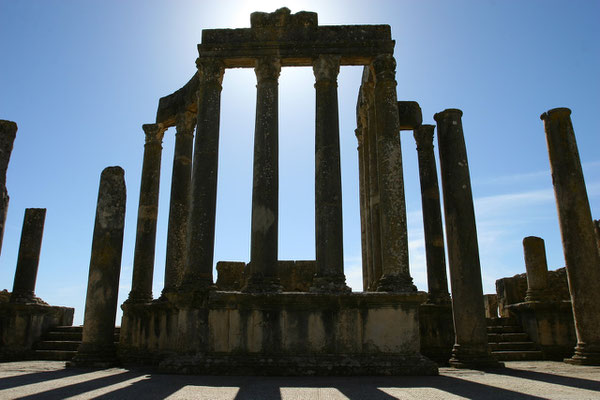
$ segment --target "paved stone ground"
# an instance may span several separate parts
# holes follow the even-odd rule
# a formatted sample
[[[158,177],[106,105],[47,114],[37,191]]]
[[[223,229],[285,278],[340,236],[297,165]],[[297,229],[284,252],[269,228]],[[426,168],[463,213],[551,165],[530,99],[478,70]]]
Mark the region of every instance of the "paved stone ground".
[[[558,362],[507,362],[505,369],[486,372],[441,368],[439,377],[241,377],[167,375],[115,368],[102,370],[64,369],[64,362],[29,361],[0,363],[0,399],[197,399],[236,400],[259,399],[263,400],[314,399],[388,400],[399,399],[600,399],[600,367],[573,366]]]

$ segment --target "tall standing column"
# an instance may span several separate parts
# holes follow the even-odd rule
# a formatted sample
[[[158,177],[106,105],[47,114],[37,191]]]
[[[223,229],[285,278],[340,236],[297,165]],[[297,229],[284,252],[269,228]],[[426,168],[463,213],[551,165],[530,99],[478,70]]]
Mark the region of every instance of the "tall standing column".
[[[577,338],[577,343],[573,357],[564,361],[576,364],[600,365],[600,292],[597,287],[600,280],[600,253],[597,246],[592,217],[575,137],[570,116],[571,112],[568,108],[555,108],[541,115],[545,128],[546,136],[563,246]]]
[[[322,56],[313,61],[313,69],[316,79],[315,87],[316,91],[315,184],[315,218],[316,256],[316,272],[311,290],[315,291],[336,292],[347,292],[351,290],[346,286],[343,265],[342,193],[341,188],[341,179],[337,79],[339,71],[340,61],[339,56]]]
[[[540,237],[530,236],[523,239],[524,256],[525,262],[528,288],[525,297],[525,301],[541,301],[546,300],[548,287],[548,270],[544,240]]]
[[[186,111],[176,116],[176,135],[174,155],[171,188],[169,219],[168,226],[164,285],[163,294],[173,291],[181,282],[186,260],[186,246],[188,226],[189,200],[192,168],[193,134],[197,119],[194,113]]]
[[[210,287],[213,283],[213,267],[218,167],[219,128],[220,118],[220,103],[224,66],[221,60],[206,58],[198,58],[197,63],[199,78],[199,87],[197,95],[197,124],[194,150],[190,209],[189,213],[187,247],[186,245],[187,259],[184,271],[183,284],[184,288],[188,290]]]
[[[597,242],[597,246],[600,252],[600,220],[594,220],[594,226],[596,237]]]
[[[114,342],[115,323],[117,308],[118,292],[122,253],[126,199],[126,190],[124,178],[124,170],[120,167],[107,167],[102,173],[99,188],[93,238],[83,327],[82,342],[71,365],[80,366],[109,367],[117,362]]]
[[[455,343],[449,365],[460,368],[471,368],[501,366],[491,355],[488,343],[480,263],[473,201],[467,155],[462,126],[462,111],[457,109],[448,109],[434,115],[438,129],[438,144],[443,194],[452,295],[452,303],[455,332]]]
[[[10,302],[15,303],[32,303],[45,304],[43,301],[35,296],[35,290],[43,233],[46,212],[45,208],[27,208],[25,212],[17,263],[12,293],[11,292]]]
[[[382,270],[382,275],[377,284],[377,291],[404,292],[414,292],[417,288],[413,285],[409,270],[408,245],[401,146],[399,135],[399,121],[397,104],[395,71],[396,63],[392,55],[386,54],[377,57],[373,63],[375,78],[374,94],[377,136],[377,155],[379,182],[381,236]]]
[[[380,214],[380,203],[377,152],[377,124],[375,112],[374,85],[372,81],[364,82],[365,89],[366,111],[366,131],[364,137],[367,155],[369,191],[367,195],[369,207],[369,222],[370,230],[369,234],[371,242],[371,279],[369,285],[369,291],[376,291],[377,285],[382,275],[382,254]],[[373,76],[370,72],[368,76]]]
[[[361,231],[361,246],[363,282],[363,291],[368,291],[372,280],[372,245],[370,231],[371,230],[370,221],[369,190],[368,153],[365,139],[366,135],[364,131],[364,123],[360,120],[363,118],[358,118],[358,127],[355,131],[358,143],[357,147],[359,163],[359,185],[360,207]]]
[[[439,189],[433,143],[435,125],[422,125],[413,131],[417,146],[421,192],[425,244],[427,267],[428,289],[428,303],[437,304],[450,304],[446,268],[444,241]]]
[[[17,124],[11,121],[0,120],[0,250],[1,252],[4,231],[9,201],[8,193],[6,187],[6,174],[17,130]]]
[[[152,287],[155,257],[156,233],[158,210],[162,141],[166,128],[161,124],[144,124],[143,128],[145,135],[145,141],[138,212],[137,227],[133,269],[132,287],[127,302],[147,302],[152,301]]]
[[[272,57],[262,57],[257,60],[255,70],[257,78],[257,93],[254,152],[252,207],[251,234],[250,275],[245,291],[276,291],[281,289],[277,277],[278,241],[278,79],[281,67],[279,59]]]

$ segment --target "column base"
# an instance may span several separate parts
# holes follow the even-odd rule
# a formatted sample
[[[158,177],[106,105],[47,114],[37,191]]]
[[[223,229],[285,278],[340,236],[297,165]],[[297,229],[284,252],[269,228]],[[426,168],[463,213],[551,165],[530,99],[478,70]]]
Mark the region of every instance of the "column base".
[[[29,304],[44,305],[50,305],[44,301],[40,298],[36,296],[33,292],[21,293],[14,292],[10,294],[9,303]]]
[[[485,350],[474,348],[466,348],[463,344],[463,346],[455,344],[452,351],[452,356],[448,362],[451,367],[463,369],[485,369],[504,368],[504,363],[500,362],[494,357],[490,353],[489,349]]]
[[[283,288],[278,277],[268,277],[263,275],[259,273],[253,273],[248,279],[245,286],[241,290],[242,292],[251,293],[281,293],[283,290]]]
[[[575,352],[573,356],[569,358],[564,359],[564,362],[569,364],[576,365],[600,365],[600,349],[596,346],[590,346],[584,343],[578,343],[575,348]]]
[[[316,293],[339,293],[339,294],[351,292],[351,288],[346,285],[345,279],[345,275],[336,275],[334,276],[315,276],[309,291]]]
[[[439,305],[450,305],[451,303],[451,298],[449,294],[447,293],[436,294],[432,293],[428,293],[427,301],[426,304]]]
[[[66,367],[80,367],[103,368],[108,368],[120,365],[116,353],[116,347],[112,344],[94,344],[84,343],[79,346],[78,351],[74,358],[66,363]]]
[[[416,292],[417,290],[416,286],[413,283],[412,277],[408,274],[384,274],[375,284],[375,291],[380,292],[384,292],[407,293]]]
[[[150,295],[146,294],[137,294],[139,293],[130,292],[130,293],[125,303],[150,303],[154,300],[151,294]]]

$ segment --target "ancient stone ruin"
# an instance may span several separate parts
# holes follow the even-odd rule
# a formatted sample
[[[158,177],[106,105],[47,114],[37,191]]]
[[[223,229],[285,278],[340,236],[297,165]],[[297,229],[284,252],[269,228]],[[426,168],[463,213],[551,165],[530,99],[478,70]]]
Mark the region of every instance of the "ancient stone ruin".
[[[600,365],[600,295],[595,286],[600,279],[600,227],[591,215],[568,108],[543,113],[567,268],[548,273],[543,239],[529,236],[523,240],[526,275],[497,280],[497,294],[483,295],[476,225],[461,110],[451,108],[435,114],[444,211],[443,219],[434,150],[434,125],[422,125],[422,110],[416,101],[397,101],[393,43],[388,25],[319,26],[316,12],[292,13],[284,7],[272,13],[253,12],[250,28],[203,30],[196,73],[182,88],[160,99],[155,123],[142,125],[145,137],[131,292],[125,302],[117,346],[114,331],[123,237],[126,190],[121,167],[109,167],[101,173],[83,327],[76,352],[68,357],[71,366],[150,365],[169,372],[212,374],[320,375],[436,375],[439,363],[459,368],[499,368],[514,355],[504,353],[506,333],[529,337],[535,350],[524,355],[538,359],[567,359],[571,363]],[[315,260],[279,260],[278,251],[278,78],[282,67],[312,67],[315,78],[316,118],[315,125]],[[227,68],[254,68],[257,80],[250,253],[249,263],[217,261],[217,278],[213,277],[221,83]],[[49,306],[34,295],[45,209],[27,209],[13,292],[0,299],[0,357],[32,357],[33,344],[53,326],[72,324],[73,309]],[[363,292],[350,292],[344,273],[337,75],[341,66],[364,66],[356,109],[359,173]],[[416,290],[409,269],[407,230],[400,131],[413,131],[418,156],[427,262],[428,293]],[[170,198],[164,288],[156,300],[152,294],[163,137],[170,126],[177,128]],[[4,177],[17,124],[0,120],[0,178]],[[4,180],[0,181],[0,231],[3,227],[8,199]],[[445,227],[451,292],[448,290],[443,223]]]

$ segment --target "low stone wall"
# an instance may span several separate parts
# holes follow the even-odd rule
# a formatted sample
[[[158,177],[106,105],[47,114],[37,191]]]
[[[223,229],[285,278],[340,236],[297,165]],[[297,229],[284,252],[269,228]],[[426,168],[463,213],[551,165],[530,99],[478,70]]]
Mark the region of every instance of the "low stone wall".
[[[307,292],[312,284],[314,276],[316,272],[316,261],[312,260],[290,261],[278,261],[277,273],[284,292]],[[240,291],[245,285],[247,277],[244,272],[246,267],[246,263],[242,262],[222,261],[217,262],[217,280],[216,284],[219,290],[228,291]]]
[[[166,301],[147,304],[125,304],[120,339],[120,357],[124,363],[145,363],[159,366],[164,370],[172,372],[220,374],[297,375],[343,375],[364,374],[387,375],[412,374],[438,374],[435,364],[420,354],[418,307],[426,298],[426,293],[404,294],[379,293],[327,294],[305,293],[254,294],[235,292],[211,291],[205,295],[192,298],[176,295]]]
[[[496,290],[498,298],[498,302],[499,312],[501,317],[509,317],[511,316],[507,308],[508,305],[524,302],[527,289],[527,278],[526,274],[519,274],[512,277],[503,278],[496,280]],[[547,301],[569,301],[570,297],[566,273],[566,268],[561,268],[554,271],[548,271],[548,282]]]
[[[39,341],[44,334],[54,326],[59,326],[72,325],[74,312],[74,308],[63,307],[35,304],[5,303],[0,303],[0,358],[4,360],[21,359],[29,358],[34,344]]]

